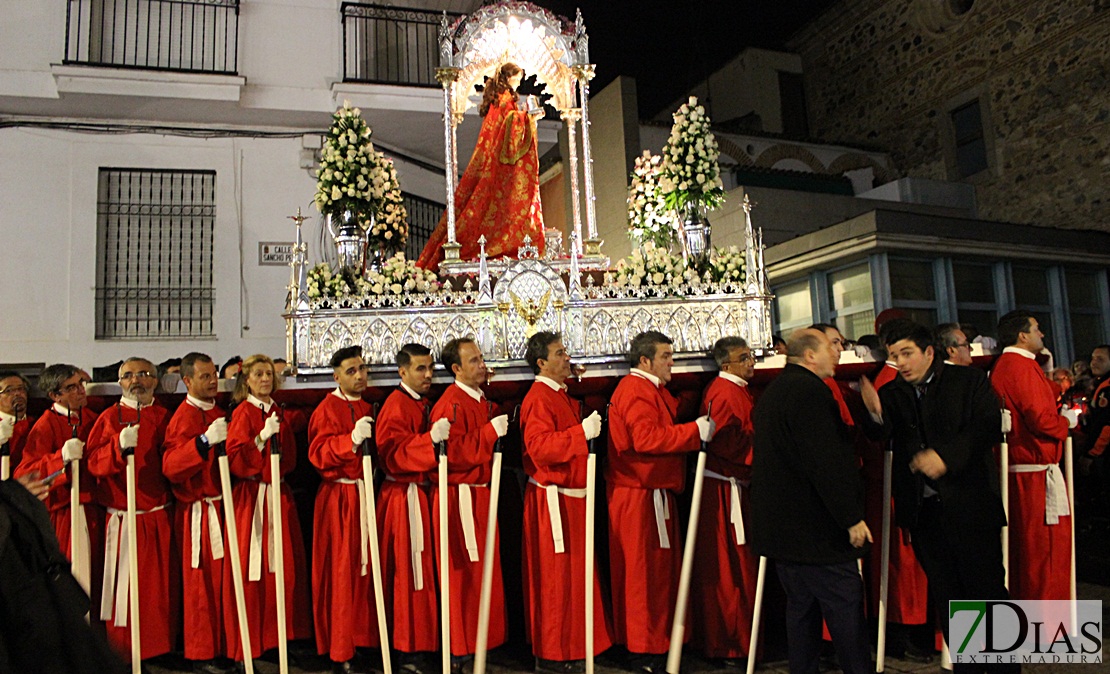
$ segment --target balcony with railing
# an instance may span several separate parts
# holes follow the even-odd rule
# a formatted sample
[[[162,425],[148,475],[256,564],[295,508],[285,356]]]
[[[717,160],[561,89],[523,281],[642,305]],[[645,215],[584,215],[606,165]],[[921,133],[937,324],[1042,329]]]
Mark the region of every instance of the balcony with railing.
[[[438,86],[435,77],[435,70],[438,65],[438,31],[442,14],[418,9],[402,8],[352,2],[344,2],[341,7],[344,60],[343,80],[348,83],[387,84],[428,87]],[[452,21],[457,14],[449,14]]]
[[[233,75],[237,70],[239,0],[68,0],[67,13],[65,65],[87,65],[103,67]]]

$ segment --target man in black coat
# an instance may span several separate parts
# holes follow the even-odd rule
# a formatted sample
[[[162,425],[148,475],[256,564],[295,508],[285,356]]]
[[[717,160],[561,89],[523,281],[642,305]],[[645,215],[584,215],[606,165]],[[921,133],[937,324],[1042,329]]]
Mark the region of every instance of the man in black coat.
[[[868,429],[871,436],[891,438],[893,453],[892,487],[898,524],[910,530],[914,550],[926,574],[942,631],[948,637],[948,606],[950,600],[995,600],[1009,598],[1005,587],[1000,536],[1005,516],[1000,494],[998,470],[992,449],[1001,439],[1001,408],[986,376],[976,368],[945,365],[935,354],[931,331],[920,324],[907,323],[885,335],[890,358],[899,369],[899,376],[878,393],[865,378],[860,391],[875,423]],[[1020,665],[953,664],[956,672],[987,671],[1020,671]]]
[[[858,463],[848,429],[842,422],[834,395],[822,379],[833,375],[838,355],[828,337],[820,330],[808,329],[794,332],[787,345],[787,364],[782,374],[769,385],[753,411],[752,540],[754,552],[775,561],[778,574],[787,596],[786,619],[790,674],[817,674],[823,617],[830,631],[844,673],[862,674],[874,671],[863,621],[863,588],[857,562],[873,538],[864,522],[863,489]]]

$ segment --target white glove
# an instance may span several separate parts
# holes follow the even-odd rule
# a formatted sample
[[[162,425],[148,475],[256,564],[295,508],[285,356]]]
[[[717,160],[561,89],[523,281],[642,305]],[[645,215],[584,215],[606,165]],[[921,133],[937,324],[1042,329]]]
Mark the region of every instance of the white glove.
[[[1002,419],[1001,426],[1002,433],[1007,434],[1012,431],[1012,419],[1010,411],[1004,408],[1001,412]]]
[[[351,435],[351,439],[355,447],[360,447],[362,443],[372,437],[373,427],[373,418],[369,416],[365,416],[357,420]]]
[[[267,417],[263,428],[258,435],[263,444],[280,431],[280,420],[276,415]]]
[[[582,427],[587,441],[595,438],[600,435],[602,427],[602,422],[599,414],[596,410],[582,421]]]
[[[119,441],[121,449],[133,449],[137,447],[139,432],[139,424],[126,427],[121,430],[119,437]]]
[[[702,442],[707,442],[711,441],[716,429],[716,423],[710,416],[706,415],[695,419],[699,429],[699,434]]]
[[[1069,429],[1077,428],[1081,412],[1079,409],[1071,408],[1065,408],[1060,415],[1068,420]]]
[[[862,361],[871,357],[871,350],[868,346],[856,343],[853,347],[854,352]]]
[[[83,452],[85,443],[77,438],[71,438],[64,443],[61,450],[63,460],[66,464],[75,460],[80,460],[83,456]]]
[[[451,423],[447,418],[441,418],[433,423],[430,432],[432,443],[438,443],[443,442],[449,439]]]
[[[12,436],[14,431],[14,421],[11,419],[6,419],[0,420],[0,445],[8,443]]]
[[[226,441],[227,435],[227,422],[225,418],[221,417],[214,420],[208,427],[204,433],[210,445],[215,445]]]
[[[503,414],[492,419],[490,422],[497,434],[499,438],[503,437],[507,434],[508,426],[508,416]]]

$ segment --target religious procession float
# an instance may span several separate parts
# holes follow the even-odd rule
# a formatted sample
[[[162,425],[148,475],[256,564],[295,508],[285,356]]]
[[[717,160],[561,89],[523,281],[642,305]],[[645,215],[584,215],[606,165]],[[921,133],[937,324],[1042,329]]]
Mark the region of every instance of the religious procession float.
[[[436,354],[452,337],[475,337],[487,359],[500,368],[521,368],[526,339],[539,330],[559,331],[579,364],[619,371],[631,338],[640,331],[659,330],[673,339],[677,360],[701,360],[715,341],[726,334],[744,336],[758,354],[771,348],[770,305],[760,232],[753,228],[747,203],[743,249],[713,248],[707,212],[724,201],[717,147],[704,109],[693,97],[675,113],[673,130],[660,157],[647,152],[635,162],[628,199],[632,255],[612,265],[598,236],[589,119],[589,86],[594,73],[582,16],[569,21],[527,2],[500,2],[449,22],[445,14],[440,24],[438,82],[442,85],[446,212],[419,260],[407,260],[402,252],[408,231],[397,175],[390,160],[375,150],[359,110],[346,104],[336,112],[322,150],[315,201],[334,246],[316,253],[331,260],[310,267],[299,213],[286,313],[288,358],[302,379],[330,373],[328,361],[336,348],[361,344],[367,361],[384,371],[404,343],[422,343]],[[539,201],[535,124],[544,108],[534,95],[520,108],[517,95],[522,70],[532,75],[565,125],[569,141],[568,172],[572,205],[569,232],[544,228]],[[459,179],[456,131],[467,109],[480,105],[484,124],[469,166]]]

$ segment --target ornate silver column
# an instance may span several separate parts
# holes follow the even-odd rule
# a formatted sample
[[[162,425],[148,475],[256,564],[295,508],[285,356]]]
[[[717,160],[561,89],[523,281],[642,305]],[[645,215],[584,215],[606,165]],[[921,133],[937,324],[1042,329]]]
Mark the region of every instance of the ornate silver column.
[[[582,143],[586,217],[588,238],[585,239],[585,256],[600,256],[602,241],[598,236],[596,218],[592,154],[589,130],[590,124],[588,114],[589,82],[595,75],[595,64],[583,64],[572,67],[578,83],[581,112]]]
[[[578,163],[576,133],[576,123],[580,117],[581,111],[575,107],[561,111],[561,118],[566,122],[568,133],[569,155],[569,167],[572,201],[572,215],[573,227],[571,256],[581,255],[582,251],[578,247],[582,239],[582,230],[579,186],[578,181]]]
[[[441,67],[436,69],[436,78],[443,88],[444,94],[444,113],[445,173],[447,225],[448,225],[447,240],[443,247],[445,262],[458,261],[461,247],[456,240],[455,201],[454,196],[456,187],[455,182],[457,173],[455,147],[455,126],[453,108],[454,85],[458,78],[459,69],[452,67]]]

